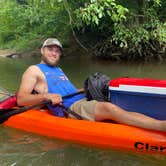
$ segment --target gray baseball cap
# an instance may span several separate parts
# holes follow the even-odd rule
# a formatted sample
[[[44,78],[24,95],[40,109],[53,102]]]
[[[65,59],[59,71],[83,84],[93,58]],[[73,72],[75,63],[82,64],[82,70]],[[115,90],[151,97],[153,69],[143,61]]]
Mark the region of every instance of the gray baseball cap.
[[[61,48],[62,50],[62,45],[59,41],[58,39],[54,38],[47,38],[49,39],[45,40],[42,46],[43,47],[45,47],[55,45]]]

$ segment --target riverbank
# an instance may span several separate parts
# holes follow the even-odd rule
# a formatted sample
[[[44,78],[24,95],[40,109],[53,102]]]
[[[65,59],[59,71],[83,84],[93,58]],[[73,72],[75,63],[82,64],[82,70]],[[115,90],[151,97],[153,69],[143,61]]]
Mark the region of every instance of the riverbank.
[[[14,50],[6,49],[4,50],[0,50],[0,57],[9,57],[16,56],[18,53]]]
[[[1,57],[4,58],[21,58],[30,56],[34,57],[35,56],[39,56],[40,52],[37,50],[25,52],[21,52],[14,50],[10,49],[6,49],[4,50],[0,50],[0,59]]]
[[[27,51],[23,50],[18,51],[11,49],[0,49],[0,58],[17,58],[32,57],[39,57],[41,55],[39,47],[38,49],[30,50]],[[73,41],[70,41],[70,45],[71,46],[67,45],[63,48],[63,57],[66,56],[75,55],[76,53],[80,55],[87,53],[86,54],[88,53],[84,51],[86,50],[84,50],[77,44]],[[89,51],[88,54],[91,54]]]

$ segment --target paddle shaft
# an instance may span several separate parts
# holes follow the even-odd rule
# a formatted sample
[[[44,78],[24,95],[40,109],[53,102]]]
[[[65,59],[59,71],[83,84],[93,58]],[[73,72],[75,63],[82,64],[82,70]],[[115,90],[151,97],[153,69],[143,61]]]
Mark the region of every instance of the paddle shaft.
[[[21,108],[14,110],[6,111],[2,111],[4,112],[0,114],[0,123],[2,123],[7,120],[10,116],[14,115],[27,111],[31,109],[35,109],[34,108],[42,106],[47,104],[51,104],[51,100],[45,100],[47,101],[43,101],[35,105],[29,106],[25,106]],[[59,106],[61,107],[63,112],[67,114],[71,114],[75,117],[80,120],[84,119],[86,119],[82,117],[78,114],[62,105]],[[83,90],[72,94],[67,95],[62,97],[63,99],[74,96],[78,94],[85,92]]]
[[[8,112],[4,111],[3,110],[4,113],[0,115],[0,123],[2,123],[8,119],[10,117],[17,114],[27,111],[31,109],[33,109],[37,107],[43,106],[43,105],[51,103],[51,100],[45,100],[47,101],[43,101],[35,105],[29,106],[25,106],[21,108],[15,110],[7,111]]]
[[[6,93],[4,92],[0,92],[0,94],[8,96],[13,96],[13,94]]]
[[[62,108],[62,111],[68,115],[69,114],[73,115],[75,117],[80,120],[87,119],[83,117],[78,114],[70,109],[71,108],[68,108],[63,105],[57,105]],[[75,93],[70,94],[62,97],[62,99],[66,99],[67,98],[72,97],[79,94],[84,93],[84,90],[81,90]]]
[[[63,105],[58,105],[58,107],[61,107],[63,112],[67,114],[68,116],[70,114],[74,116],[76,119],[81,120],[88,120],[88,119],[71,110],[71,109],[66,107]]]

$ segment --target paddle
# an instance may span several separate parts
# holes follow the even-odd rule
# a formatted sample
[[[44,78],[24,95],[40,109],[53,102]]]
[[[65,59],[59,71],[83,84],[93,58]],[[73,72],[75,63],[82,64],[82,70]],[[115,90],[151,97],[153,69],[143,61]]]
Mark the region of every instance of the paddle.
[[[5,122],[8,118],[14,115],[27,111],[31,109],[35,109],[34,108],[42,106],[47,104],[51,104],[51,100],[45,100],[47,101],[43,101],[35,105],[29,106],[25,106],[21,108],[17,109],[10,109],[3,111],[1,109],[0,114],[0,123],[1,123]],[[72,114],[75,117],[80,120],[84,119],[86,118],[84,118],[68,108],[66,108],[66,107],[62,105],[57,105],[60,107],[61,107],[64,112],[64,113],[68,114]],[[85,92],[83,90],[81,91],[67,95],[62,97],[63,99],[74,96],[78,94]]]
[[[7,90],[1,87],[0,88],[0,102],[14,95],[15,94],[10,94]]]
[[[87,120],[85,117],[81,116],[77,113],[73,111],[69,108],[68,108],[63,105],[57,105],[62,108],[62,111],[68,115],[69,114],[73,115],[76,119],[81,120]]]
[[[9,109],[5,111],[1,111],[0,119],[0,123],[1,123],[5,122],[8,118],[14,115],[27,111],[31,109],[33,109],[37,107],[44,106],[46,104],[52,103],[51,102],[51,100],[45,100],[47,101],[43,101],[35,105],[29,106],[25,106],[21,108],[17,109]]]

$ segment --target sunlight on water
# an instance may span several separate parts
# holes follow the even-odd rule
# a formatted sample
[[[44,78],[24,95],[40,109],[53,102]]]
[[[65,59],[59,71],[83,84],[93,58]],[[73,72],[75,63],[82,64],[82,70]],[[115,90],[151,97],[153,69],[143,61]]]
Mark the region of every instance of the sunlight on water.
[[[14,129],[6,127],[0,126],[0,165],[5,166],[34,166],[38,165],[43,166],[90,166],[94,165],[97,166],[155,166],[166,166],[166,156],[149,155],[137,154],[129,152],[123,152],[112,150],[106,150],[94,148],[48,138],[33,134],[28,133]],[[90,73],[101,72],[106,74],[113,78],[125,76],[136,77],[142,77],[160,79],[166,79],[166,62],[158,63],[123,63],[104,61],[91,60],[83,56],[78,56],[76,57],[69,57],[63,58],[59,65],[67,74],[70,79],[75,83],[77,87],[82,87],[85,79]],[[5,88],[11,92],[15,92],[18,88],[21,80],[21,76],[24,71],[30,64],[34,64],[38,62],[38,60],[33,58],[28,58],[26,59],[0,59],[0,86]]]

